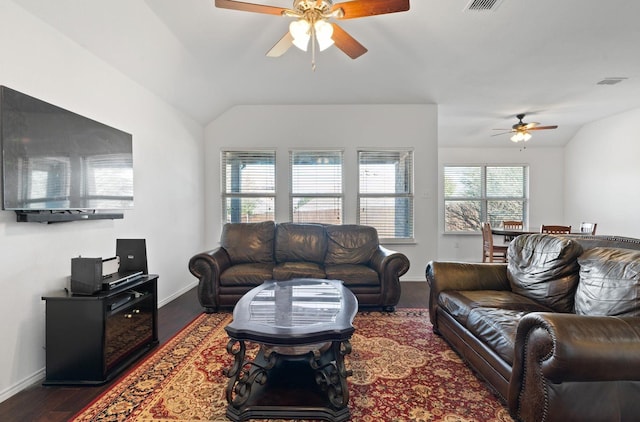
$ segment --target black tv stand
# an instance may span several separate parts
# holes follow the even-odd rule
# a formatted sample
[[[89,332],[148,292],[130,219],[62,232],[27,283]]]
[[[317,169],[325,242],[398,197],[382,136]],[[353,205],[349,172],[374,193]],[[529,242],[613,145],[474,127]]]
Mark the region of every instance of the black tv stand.
[[[16,210],[17,222],[36,222],[49,224],[54,223],[75,221],[84,220],[113,219],[123,219],[123,213],[105,213],[93,211],[77,211],[73,210],[65,211],[32,211]]]
[[[109,291],[101,291],[93,295],[77,295],[64,291],[58,291],[43,296],[46,306],[45,317],[46,359],[46,378],[43,385],[101,385],[114,378],[140,357],[158,345],[157,316],[157,285],[158,275],[151,274],[126,285]]]

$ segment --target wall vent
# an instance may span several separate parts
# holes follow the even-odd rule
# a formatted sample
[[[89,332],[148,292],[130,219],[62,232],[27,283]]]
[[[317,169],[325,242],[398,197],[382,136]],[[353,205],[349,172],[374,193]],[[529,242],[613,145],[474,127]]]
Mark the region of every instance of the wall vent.
[[[499,6],[503,0],[470,0],[463,10],[464,11],[495,11]]]

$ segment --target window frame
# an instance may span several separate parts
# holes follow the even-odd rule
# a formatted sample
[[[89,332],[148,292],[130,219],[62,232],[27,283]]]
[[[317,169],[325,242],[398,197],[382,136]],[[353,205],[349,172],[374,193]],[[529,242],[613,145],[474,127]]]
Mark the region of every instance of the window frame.
[[[277,152],[274,148],[262,149],[250,148],[252,149],[222,149],[220,152],[220,181],[221,203],[222,214],[221,217],[223,223],[236,222],[227,218],[227,199],[261,199],[263,198],[271,200],[273,205],[272,217],[264,220],[252,220],[252,222],[263,221],[275,221],[276,217],[277,197]],[[273,179],[273,189],[262,192],[227,192],[227,184],[226,163],[229,162],[227,154],[234,154],[241,159],[243,155],[248,158],[252,155],[258,156],[263,155],[267,158],[267,155],[271,155],[273,171],[272,175]]]
[[[442,204],[442,228],[443,234],[481,234],[481,229],[480,224],[477,230],[458,230],[460,231],[447,230],[447,201],[469,201],[480,202],[480,222],[489,221],[489,203],[493,201],[511,201],[522,202],[522,219],[524,226],[528,226],[529,210],[529,176],[530,166],[527,164],[473,164],[457,163],[455,164],[444,164],[442,167],[442,196],[443,200]],[[522,168],[523,174],[523,178],[522,197],[510,196],[495,196],[489,197],[487,193],[487,168]],[[446,169],[454,167],[481,168],[480,183],[481,193],[479,197],[471,196],[461,196],[447,197],[445,185],[446,183]],[[506,219],[519,219],[514,217],[510,217]]]
[[[415,190],[414,186],[415,170],[415,156],[413,148],[358,148],[356,155],[357,167],[357,201],[356,220],[358,224],[362,224],[363,202],[367,199],[383,198],[408,200],[407,212],[408,224],[398,227],[394,221],[393,230],[397,233],[399,228],[407,234],[407,236],[385,236],[384,231],[377,227],[381,242],[392,244],[408,244],[415,243]],[[406,155],[408,156],[405,180],[404,180],[406,187],[404,192],[374,192],[366,193],[362,192],[362,175],[361,168],[364,164],[362,156],[368,154],[381,154],[379,155],[390,154]]]
[[[289,212],[289,221],[300,223],[344,224],[345,202],[345,153],[344,149],[336,148],[321,149],[313,148],[295,148],[288,151],[289,156],[288,167],[289,175],[288,179],[289,189],[289,196],[288,200]],[[333,153],[338,154],[340,162],[339,167],[340,175],[339,179],[340,183],[338,192],[331,193],[327,192],[294,192],[294,159],[297,154],[319,154],[331,154]],[[311,221],[295,219],[294,202],[298,198],[315,198],[319,199],[324,198],[333,198],[338,200],[339,207],[338,220],[334,222],[322,221]]]

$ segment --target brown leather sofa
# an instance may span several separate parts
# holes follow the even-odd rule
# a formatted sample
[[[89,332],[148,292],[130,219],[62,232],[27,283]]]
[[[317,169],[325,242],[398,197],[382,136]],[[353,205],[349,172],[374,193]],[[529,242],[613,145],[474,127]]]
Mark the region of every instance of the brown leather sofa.
[[[356,295],[360,307],[377,308],[392,311],[400,299],[401,289],[399,278],[409,270],[409,259],[404,255],[380,246],[376,228],[359,225],[333,225],[286,223],[275,223],[270,221],[258,223],[228,223],[223,228],[219,248],[197,254],[190,259],[189,266],[191,273],[199,279],[198,298],[206,312],[216,312],[221,308],[232,308],[245,293],[267,280],[287,280],[295,278],[324,278],[341,280]]]
[[[485,264],[431,261],[426,268],[426,276],[430,286],[430,316],[433,327],[488,384],[507,405],[512,417],[521,421],[637,421],[640,414],[640,240],[620,237],[600,236],[560,236],[536,234],[518,236],[509,246],[507,264]]]

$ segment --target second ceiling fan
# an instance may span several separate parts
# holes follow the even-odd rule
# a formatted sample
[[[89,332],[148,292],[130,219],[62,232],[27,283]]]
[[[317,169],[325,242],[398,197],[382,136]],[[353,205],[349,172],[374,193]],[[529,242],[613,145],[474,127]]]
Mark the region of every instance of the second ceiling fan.
[[[523,120],[526,114],[522,113],[517,115],[518,123],[514,124],[511,129],[493,129],[503,131],[503,132],[493,135],[494,136],[502,135],[508,133],[513,133],[511,140],[516,143],[521,141],[525,142],[529,140],[531,137],[530,131],[555,129],[559,126],[555,125],[539,126],[541,124],[536,122],[525,123]]]
[[[229,0],[215,0],[215,7],[251,12],[276,15],[294,18],[289,27],[289,31],[267,52],[267,56],[274,57],[282,56],[293,44],[306,52],[310,41],[312,50],[315,53],[316,42],[320,51],[334,45],[354,60],[366,53],[367,49],[338,25],[329,20],[334,19],[350,19],[405,11],[409,10],[409,0],[354,0],[333,4],[332,0],[294,0],[292,9],[273,6]]]

